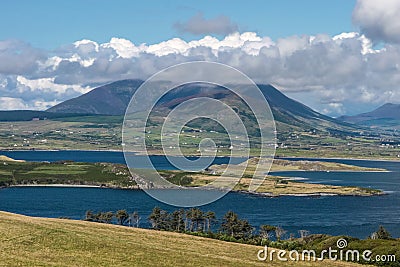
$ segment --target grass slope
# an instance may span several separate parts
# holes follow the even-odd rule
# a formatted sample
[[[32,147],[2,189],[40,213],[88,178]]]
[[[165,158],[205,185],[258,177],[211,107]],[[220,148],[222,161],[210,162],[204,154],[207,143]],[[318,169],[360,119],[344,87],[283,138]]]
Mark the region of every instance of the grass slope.
[[[220,241],[182,234],[93,223],[88,222],[59,219],[35,218],[3,212],[0,212],[0,266],[321,266],[360,266],[352,263],[326,261],[322,262],[294,262],[290,263],[274,262],[259,262],[256,256],[258,251],[261,247]]]
[[[136,188],[136,183],[132,180],[129,172],[126,166],[121,164],[105,163],[90,163],[68,162],[56,162],[52,163],[40,162],[25,162],[3,161],[0,155],[0,186],[43,184],[58,184],[81,185],[89,185],[115,187]]]

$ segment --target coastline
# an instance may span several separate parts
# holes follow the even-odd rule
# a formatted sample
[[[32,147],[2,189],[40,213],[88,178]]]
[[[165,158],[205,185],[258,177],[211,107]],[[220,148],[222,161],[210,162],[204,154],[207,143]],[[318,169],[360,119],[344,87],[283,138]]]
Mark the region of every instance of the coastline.
[[[234,189],[228,192],[233,192],[241,194],[251,195],[261,197],[275,198],[288,196],[291,197],[309,197],[340,196],[347,197],[345,196],[362,197],[369,197],[386,195],[389,193],[381,191],[373,193],[367,194],[348,194],[319,192],[305,193],[290,193],[274,194],[267,192],[255,192],[243,190],[236,190]],[[0,187],[0,189],[8,188],[12,188],[31,187],[29,188],[38,187],[38,188],[45,187],[50,187],[57,188],[55,187],[64,188],[95,188],[104,189],[127,190],[143,190],[138,186],[132,187],[128,187],[105,185],[96,185],[64,184],[19,184],[13,185]],[[154,188],[154,190],[173,190],[175,189],[163,188]],[[216,188],[214,189],[206,189],[209,190],[221,190]],[[196,188],[188,188],[191,189],[196,190]]]
[[[82,185],[64,184],[16,184],[18,185],[13,185],[7,186],[11,188],[12,187],[68,187],[85,188],[104,188],[104,186],[94,185]],[[2,188],[6,188],[8,187],[4,187]]]
[[[330,158],[326,157],[281,157],[277,156],[279,157],[275,157],[275,159],[288,159],[286,160],[295,159],[305,159],[303,160],[312,159],[331,160],[345,160],[364,161],[368,161],[387,162],[400,162],[400,157],[398,160],[390,159],[386,159],[368,158],[359,158],[349,157],[351,158],[333,157]]]
[[[381,169],[383,170],[367,170],[363,171],[353,170],[328,170],[330,171],[322,170],[278,170],[270,171],[269,174],[283,172],[300,172],[298,173],[305,172],[340,172],[353,172],[355,173],[360,172],[377,173],[394,172],[392,171],[387,170]]]
[[[295,193],[289,194],[291,193],[285,193],[277,195],[271,194],[272,193],[251,192],[247,191],[243,191],[237,190],[239,191],[233,191],[239,193],[248,194],[256,196],[273,198],[284,197],[322,197],[326,196],[330,197],[332,196],[347,197],[371,197],[378,196],[387,195],[388,193],[381,191],[381,193],[369,194],[350,194],[330,193],[321,192],[309,193]]]
[[[295,196],[305,197],[326,196],[366,196],[385,195],[386,193],[380,190],[373,190],[368,188],[356,187],[358,189],[353,189],[349,190],[349,187],[344,186],[340,188],[332,188],[310,187],[306,185],[299,185],[296,183],[290,183],[301,180],[290,177],[277,177],[281,180],[286,180],[290,182],[289,188],[285,189],[288,186],[277,186],[269,182],[257,192],[248,192],[244,183],[231,191],[256,195],[264,197]],[[139,189],[139,186],[128,183],[116,183],[110,180],[110,181],[99,182],[92,179],[86,179],[82,180],[82,177],[76,181],[68,181],[67,185],[62,183],[65,182],[59,179],[47,184],[45,180],[43,184],[39,181],[32,180],[30,181],[24,180],[29,184],[18,184],[18,181],[5,183],[5,187],[76,187],[99,188],[125,189],[130,190],[134,190]],[[279,172],[291,171],[300,173],[308,171],[323,172],[373,172],[375,173],[390,172],[386,170],[381,170],[374,168],[377,170],[349,170],[345,169],[341,170],[317,170],[299,169],[289,170],[287,169],[275,170],[270,174],[273,176],[279,176]],[[75,150],[81,153],[87,152],[86,150]],[[121,170],[117,169],[113,169],[113,173],[116,173]],[[278,158],[278,161],[282,161],[283,158]],[[318,161],[323,159],[312,158]],[[300,159],[306,161],[305,157]],[[54,165],[56,170],[59,167]],[[115,152],[122,153],[119,151],[113,151]],[[64,150],[68,152],[72,150]],[[255,162],[259,162],[256,158]],[[196,186],[195,182],[192,186]],[[202,184],[201,183],[196,185],[198,186]]]
[[[1,151],[12,152],[30,152],[34,151],[43,152],[60,152],[64,151],[73,152],[73,151],[78,152],[103,152],[124,153],[123,150],[117,149],[14,149],[0,148],[0,154]],[[295,159],[301,159],[308,160],[306,159],[333,160],[353,160],[366,161],[389,162],[400,162],[400,158],[396,159],[369,158],[342,157],[301,157],[279,156],[275,156],[274,159],[288,159],[286,160]],[[141,155],[156,156],[162,156],[165,155],[161,153],[156,153],[146,154],[141,152],[131,151],[126,151],[124,152],[133,153],[139,156]],[[226,157],[231,157],[228,155],[218,155],[215,157],[219,158]],[[196,157],[200,156],[195,154],[193,155],[185,155],[191,157]],[[256,155],[250,155],[250,157],[256,157]]]

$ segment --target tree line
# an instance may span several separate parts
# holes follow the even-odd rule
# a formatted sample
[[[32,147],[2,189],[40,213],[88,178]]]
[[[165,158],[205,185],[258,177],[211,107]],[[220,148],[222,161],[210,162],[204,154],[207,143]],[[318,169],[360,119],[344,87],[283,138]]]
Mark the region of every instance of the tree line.
[[[135,227],[139,227],[140,222],[141,218],[136,210],[132,214],[129,213],[125,210],[118,210],[118,211],[114,213],[110,211],[106,212],[102,212],[94,213],[93,211],[89,210],[87,210],[85,216],[85,221],[97,222],[101,223],[105,223],[112,224],[115,217],[117,224],[122,225]]]
[[[300,245],[296,242],[292,242],[296,237],[293,233],[287,235],[287,231],[282,228],[282,227],[264,224],[257,229],[250,224],[248,220],[239,218],[238,214],[232,211],[225,213],[221,220],[218,220],[214,211],[204,211],[198,208],[183,209],[179,209],[169,212],[158,207],[154,207],[147,219],[152,229],[164,231],[171,231],[185,233],[218,239],[226,241],[238,242],[259,245],[271,245],[285,249],[295,249]],[[102,212],[95,213],[89,209],[84,216],[86,221],[111,224],[114,223],[120,225],[140,228],[141,217],[137,211],[130,213],[125,210]],[[391,239],[390,233],[384,227],[380,226],[377,232],[374,232],[368,239]],[[305,240],[311,233],[306,230],[299,230],[297,238]]]
[[[180,232],[220,239],[228,241],[235,241],[256,244],[262,244],[274,238],[280,242],[286,235],[287,231],[278,226],[266,225],[261,225],[258,230],[253,226],[247,220],[239,218],[238,214],[232,211],[228,211],[219,221],[214,211],[204,211],[198,208],[180,209],[169,212],[158,207],[154,207],[147,219],[151,228],[156,230]],[[126,226],[135,227],[140,227],[141,218],[137,211],[130,213],[125,210],[119,210],[114,213],[112,211],[95,213],[88,209],[83,220],[102,223],[113,223]],[[310,233],[304,229],[299,232],[301,238],[305,237]],[[295,237],[292,233],[291,238]]]

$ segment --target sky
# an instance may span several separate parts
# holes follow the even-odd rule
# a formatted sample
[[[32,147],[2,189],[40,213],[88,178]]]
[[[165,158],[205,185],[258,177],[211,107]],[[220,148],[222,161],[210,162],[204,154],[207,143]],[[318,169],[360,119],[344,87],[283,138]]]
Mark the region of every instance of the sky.
[[[397,18],[400,13],[400,0],[348,0],[326,1],[315,0],[245,1],[106,1],[93,0],[47,1],[33,1],[5,0],[0,3],[2,9],[0,36],[0,110],[21,109],[34,109],[43,110],[55,104],[89,91],[96,86],[117,80],[131,78],[145,79],[161,69],[179,63],[194,60],[204,60],[220,62],[236,67],[258,83],[270,83],[286,94],[325,114],[336,116],[368,111],[386,102],[399,103],[400,90],[398,86],[400,79],[399,67],[400,59],[400,22]]]

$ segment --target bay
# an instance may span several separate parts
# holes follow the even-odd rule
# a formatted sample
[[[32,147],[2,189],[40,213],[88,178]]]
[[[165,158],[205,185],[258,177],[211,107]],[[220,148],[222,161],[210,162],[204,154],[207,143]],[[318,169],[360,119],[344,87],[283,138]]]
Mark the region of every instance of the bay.
[[[329,159],[318,159],[357,165],[367,167],[374,167],[387,168],[389,172],[370,173],[362,172],[317,172],[307,171],[285,172],[276,172],[272,174],[305,178],[307,182],[340,185],[350,185],[383,189],[388,194],[381,196],[367,197],[345,196],[301,197],[288,196],[273,198],[269,198],[233,192],[210,204],[201,207],[204,211],[211,210],[215,211],[220,220],[227,211],[232,210],[236,212],[257,228],[261,224],[279,225],[290,233],[295,233],[299,230],[305,229],[313,233],[323,233],[335,235],[347,235],[364,238],[374,231],[381,225],[388,229],[394,237],[400,237],[400,162],[372,161]],[[141,217],[141,227],[150,227],[147,218],[153,207],[158,206],[169,211],[177,208],[156,201],[141,190],[124,190],[100,188],[48,187],[15,187],[0,189],[0,210],[41,217],[69,217],[73,219],[83,219],[86,210],[101,211],[115,211],[119,209],[126,209],[131,212],[138,211]],[[123,159],[121,152],[47,151],[1,151],[0,153],[17,159],[34,160],[60,160],[71,159],[90,162],[103,161],[116,162]],[[163,158],[155,157],[154,161],[161,166],[160,162]],[[228,162],[229,158],[219,158]]]

